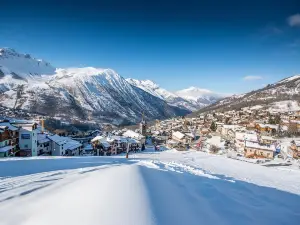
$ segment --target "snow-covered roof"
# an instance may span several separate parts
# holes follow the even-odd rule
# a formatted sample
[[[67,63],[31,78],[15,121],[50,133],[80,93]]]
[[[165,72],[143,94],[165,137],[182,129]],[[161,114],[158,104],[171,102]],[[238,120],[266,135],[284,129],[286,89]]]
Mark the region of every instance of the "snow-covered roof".
[[[246,147],[254,148],[259,149],[267,150],[272,151],[276,151],[276,149],[275,145],[262,145],[256,142],[246,141],[245,146]]]
[[[278,129],[278,125],[270,124],[260,124],[262,123],[258,124],[260,127],[264,128],[268,127],[274,129]]]
[[[91,142],[100,141],[98,140],[102,140],[105,138],[103,136],[99,136],[99,135],[95,137],[91,140]]]
[[[174,133],[173,131],[172,136],[178,139],[180,139],[184,138],[185,134],[182,133],[178,131],[175,132]]]
[[[72,139],[68,137],[64,137],[57,135],[51,135],[53,136],[48,136],[49,139],[53,141],[59,145],[63,145],[64,149],[67,150],[73,150],[83,145],[79,142]]]
[[[137,140],[133,139],[128,139],[128,142],[132,144],[139,144],[141,143]]]
[[[10,146],[5,146],[0,148],[0,151],[1,153],[6,152],[14,148],[15,146],[8,145]]]
[[[104,147],[108,148],[109,146],[110,148],[110,144],[106,141],[102,140],[100,142],[103,146]]]
[[[239,140],[245,140],[254,142],[258,142],[258,138],[256,133],[250,133],[236,132],[235,134],[235,138]]]
[[[64,143],[64,141],[66,140],[62,139],[62,137],[56,134],[54,135],[48,136],[48,138],[58,144],[60,144]]]
[[[108,137],[107,136],[106,141],[110,142],[117,141],[123,143],[127,143],[127,139],[125,137],[119,136],[109,136],[111,137]]]
[[[47,136],[47,134],[38,134],[37,139],[38,143],[41,144],[45,143],[50,142],[50,140]]]
[[[173,140],[168,140],[167,143],[170,144],[176,144],[179,143]]]
[[[7,128],[8,129],[12,131],[15,131],[19,129],[17,127],[13,125],[8,122],[1,122],[0,124],[0,128],[3,129]]]
[[[233,130],[237,129],[242,128],[242,126],[236,125],[224,125],[222,126],[226,129],[232,129]]]
[[[138,139],[144,138],[144,136],[135,132],[131,130],[127,130],[124,134],[123,132],[123,136],[125,137],[136,138],[140,138]]]
[[[275,139],[273,137],[269,136],[261,136],[261,139],[274,141]]]

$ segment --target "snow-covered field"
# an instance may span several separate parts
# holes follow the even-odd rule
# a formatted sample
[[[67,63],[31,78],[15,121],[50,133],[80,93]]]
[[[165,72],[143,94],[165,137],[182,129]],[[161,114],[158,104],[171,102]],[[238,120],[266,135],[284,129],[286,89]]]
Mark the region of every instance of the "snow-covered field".
[[[299,224],[300,218],[300,170],[280,167],[266,167],[214,155],[192,151],[186,152],[177,152],[172,150],[158,153],[148,152],[130,155],[128,160],[124,156],[108,157],[48,158],[36,158],[21,160],[0,160],[0,224],[44,225],[64,225],[68,224],[93,225],[97,224],[106,225],[148,225],[153,224],[171,225],[226,224],[264,224]]]

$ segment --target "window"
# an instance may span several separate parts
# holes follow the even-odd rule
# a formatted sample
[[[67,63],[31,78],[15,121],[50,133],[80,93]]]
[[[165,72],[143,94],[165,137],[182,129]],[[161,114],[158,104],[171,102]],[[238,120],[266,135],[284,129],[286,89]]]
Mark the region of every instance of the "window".
[[[21,134],[21,139],[30,139],[30,134]]]

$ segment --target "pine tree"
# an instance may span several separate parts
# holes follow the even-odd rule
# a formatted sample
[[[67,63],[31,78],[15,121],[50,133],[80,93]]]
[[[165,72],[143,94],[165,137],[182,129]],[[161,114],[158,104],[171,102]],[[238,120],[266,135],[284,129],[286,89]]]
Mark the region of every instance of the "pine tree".
[[[217,126],[214,121],[211,123],[210,129],[213,131],[216,131],[217,130]]]
[[[276,115],[274,120],[275,124],[280,124],[281,122],[281,120],[280,115]]]

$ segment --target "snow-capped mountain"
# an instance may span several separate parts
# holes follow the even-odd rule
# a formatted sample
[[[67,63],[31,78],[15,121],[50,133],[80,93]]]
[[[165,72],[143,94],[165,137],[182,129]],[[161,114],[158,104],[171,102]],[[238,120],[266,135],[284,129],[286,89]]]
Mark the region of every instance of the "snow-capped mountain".
[[[9,74],[14,73],[16,78],[25,79],[33,79],[41,76],[42,75],[53,75],[55,71],[55,68],[49,64],[49,63],[42,60],[33,58],[28,54],[21,54],[10,48],[1,48],[0,51],[0,64],[2,73],[7,73]]]
[[[125,124],[140,121],[143,111],[147,119],[161,119],[178,115],[183,115],[190,112],[174,106],[165,106],[165,102],[160,98],[130,84],[122,77],[114,71],[110,69],[103,69],[90,67],[82,68],[78,68],[56,69],[46,62],[42,60],[38,60],[26,54],[19,54],[15,50],[5,48],[0,50],[0,104],[7,107],[12,108],[25,109],[29,111],[69,119],[93,120],[111,122],[117,124]]]
[[[199,105],[200,108],[211,104],[224,97],[225,96],[212,92],[211,90],[196,88],[198,87],[189,87],[189,88],[181,90],[176,92],[177,95],[189,101]]]
[[[296,76],[289,77],[282,80],[273,84],[269,84],[261,89],[255,90],[248,93],[237,95],[233,95],[218,101],[215,103],[209,106],[199,110],[199,112],[203,112],[207,111],[216,110],[226,111],[234,109],[239,109],[243,107],[266,107],[266,108],[279,110],[278,107],[283,108],[287,111],[297,107],[292,105],[298,105],[300,98],[300,75],[294,75]],[[290,105],[294,107],[286,107],[286,105]]]
[[[127,81],[133,85],[144,90],[145,91],[166,101],[168,104],[194,111],[206,106],[215,102],[223,96],[214,93],[209,90],[192,87],[173,93],[162,88],[157,84],[152,81],[148,80],[139,80],[128,78]]]

